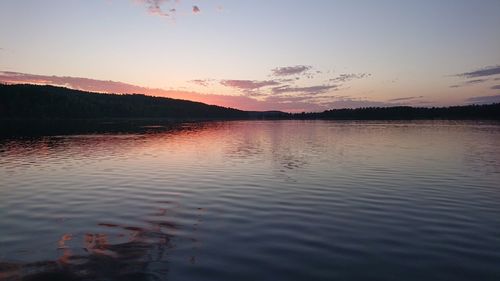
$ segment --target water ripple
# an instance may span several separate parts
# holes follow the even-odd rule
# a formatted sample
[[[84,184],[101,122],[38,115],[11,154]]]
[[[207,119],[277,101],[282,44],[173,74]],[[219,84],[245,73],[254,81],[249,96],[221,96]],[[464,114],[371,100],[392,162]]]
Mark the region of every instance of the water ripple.
[[[500,280],[500,131],[500,124],[494,123],[431,121],[408,122],[234,121],[141,126],[134,132],[72,135],[16,137],[0,139],[0,280],[369,280]]]

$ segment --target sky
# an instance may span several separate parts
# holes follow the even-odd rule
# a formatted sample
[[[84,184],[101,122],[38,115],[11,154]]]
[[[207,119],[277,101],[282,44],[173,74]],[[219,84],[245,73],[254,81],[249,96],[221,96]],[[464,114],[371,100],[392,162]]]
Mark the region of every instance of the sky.
[[[0,5],[0,82],[50,84],[97,92],[136,93],[193,100],[247,110],[320,111],[333,108],[400,105],[423,106],[441,106],[500,102],[500,0],[448,0],[432,1],[390,0],[311,0],[307,1],[281,0],[251,1],[217,0],[1,0]]]

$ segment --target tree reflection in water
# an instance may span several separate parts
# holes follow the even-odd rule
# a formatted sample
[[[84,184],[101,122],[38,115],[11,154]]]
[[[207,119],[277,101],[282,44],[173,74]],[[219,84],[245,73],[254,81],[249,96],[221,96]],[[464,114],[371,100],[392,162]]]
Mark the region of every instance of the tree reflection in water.
[[[62,235],[57,244],[62,253],[56,261],[47,261],[23,264],[5,263],[0,263],[0,280],[11,281],[23,280],[32,281],[54,281],[63,280],[67,281],[78,280],[86,281],[109,280],[166,280],[168,272],[168,262],[166,258],[168,250],[172,248],[172,235],[168,232],[177,226],[163,218],[155,220],[150,220],[147,227],[128,226],[109,223],[99,223],[99,226],[109,228],[123,232],[122,236],[129,236],[128,242],[112,244],[107,234],[101,233],[86,233],[82,235],[74,235],[69,233]],[[72,247],[68,246],[68,242],[80,240],[85,254],[75,254]],[[159,216],[163,216],[165,212],[160,211]]]

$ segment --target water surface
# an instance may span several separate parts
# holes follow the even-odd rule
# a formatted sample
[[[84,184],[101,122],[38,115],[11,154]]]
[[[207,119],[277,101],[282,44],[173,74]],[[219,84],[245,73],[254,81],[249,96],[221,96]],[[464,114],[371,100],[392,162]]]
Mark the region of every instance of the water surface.
[[[421,122],[253,121],[187,123],[165,126],[142,126],[136,130],[75,134],[7,137],[0,139],[0,280],[500,280],[500,127],[498,123],[430,121]]]

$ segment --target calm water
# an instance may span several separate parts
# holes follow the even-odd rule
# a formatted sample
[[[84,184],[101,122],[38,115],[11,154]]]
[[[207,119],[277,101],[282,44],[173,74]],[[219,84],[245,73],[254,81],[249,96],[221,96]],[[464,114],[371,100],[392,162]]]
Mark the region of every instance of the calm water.
[[[500,125],[493,123],[441,122],[402,122],[247,121],[229,122],[187,123],[166,128],[144,127],[137,132],[5,138],[0,141],[0,280],[392,280],[500,280]]]

